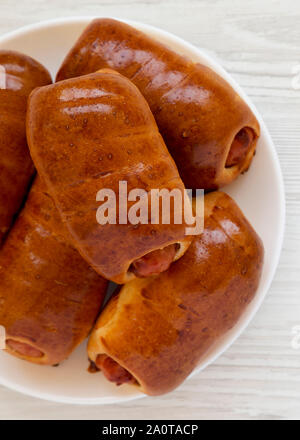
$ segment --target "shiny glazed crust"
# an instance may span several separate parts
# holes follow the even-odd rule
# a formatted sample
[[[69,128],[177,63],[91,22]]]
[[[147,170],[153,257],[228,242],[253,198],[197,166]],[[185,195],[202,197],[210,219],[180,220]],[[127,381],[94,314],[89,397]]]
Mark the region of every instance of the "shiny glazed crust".
[[[235,324],[254,296],[259,282],[263,261],[263,247],[261,241],[236,204],[229,196],[221,192],[216,192],[205,196],[205,227],[202,235],[195,237],[186,254],[166,271],[158,276],[146,279],[136,279],[124,286],[117,295],[112,298],[102,313],[91,335],[88,346],[88,357],[95,362],[98,354],[107,354],[132,374],[138,382],[142,392],[151,395],[159,395],[170,391],[179,385],[192,372],[208,349]]]
[[[102,68],[112,68],[129,78],[140,90],[149,104],[165,142],[177,165],[182,179],[187,188],[202,188],[206,190],[216,189],[229,183],[249,168],[255,151],[257,139],[260,133],[260,127],[251,110],[227,82],[206,66],[192,62],[157,41],[128,25],[111,19],[95,19],[85,30],[65,59],[57,75],[57,81],[90,73]],[[232,142],[239,131],[246,127],[251,128],[255,136],[247,155],[237,164],[228,168],[225,166]]]
[[[176,258],[182,255],[190,243],[190,237],[185,237],[185,224],[178,225],[172,222],[173,211],[170,225],[157,224],[112,224],[98,225],[96,218],[96,212],[100,204],[96,199],[97,192],[104,188],[110,188],[118,197],[120,181],[127,181],[127,191],[137,188],[146,189],[150,203],[149,190],[153,188],[179,189],[183,194],[184,187],[174,162],[167,150],[147,103],[136,87],[127,78],[108,70],[60,82],[34,91],[29,98],[27,124],[27,138],[33,160],[38,171],[45,182],[71,234],[73,243],[87,262],[100,274],[106,278],[122,284],[136,277],[129,269],[133,261],[152,251],[174,243],[181,244]],[[133,203],[128,202],[128,211]]]
[[[70,354],[88,335],[98,315],[106,291],[107,281],[95,273],[67,241],[68,234],[53,203],[41,181],[37,177],[26,204],[5,241],[0,254],[0,324],[6,328],[6,339],[29,344],[43,353],[42,357],[34,357],[24,356],[7,347],[7,351],[11,354],[36,364],[53,365],[65,360]]]
[[[33,165],[26,142],[25,123],[27,98],[31,91],[36,87],[46,85],[51,83],[51,77],[47,70],[40,64],[31,58],[17,52],[0,50],[0,55],[1,77],[3,74],[3,69],[5,69],[5,88],[0,87],[0,245],[10,227],[14,216],[18,211],[26,194],[34,172]]]

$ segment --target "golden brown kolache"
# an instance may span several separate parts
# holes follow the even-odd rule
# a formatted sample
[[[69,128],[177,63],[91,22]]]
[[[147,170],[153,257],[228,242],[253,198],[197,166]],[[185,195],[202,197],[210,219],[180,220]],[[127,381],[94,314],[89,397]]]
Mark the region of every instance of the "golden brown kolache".
[[[0,254],[0,325],[4,326],[6,331],[6,351],[12,355],[37,364],[46,365],[54,365],[66,359],[77,346],[85,339],[92,328],[99,313],[108,282],[93,271],[68,241],[68,235],[52,200],[47,192],[44,185],[38,177],[34,183],[25,206],[18,217],[2,247]]]
[[[260,127],[254,115],[248,106],[226,81],[209,68],[184,57],[149,36],[122,22],[106,18],[93,20],[80,37],[65,59],[57,75],[57,81],[90,73],[102,68],[112,68],[129,78],[139,89],[146,99],[154,115],[160,131],[178,167],[182,180],[187,188],[202,188],[206,190],[216,189],[230,183],[249,167],[253,157],[260,132]]]
[[[263,246],[260,239],[233,200],[223,192],[214,192],[205,196],[204,232],[195,238],[183,257],[172,265],[169,270],[156,276],[145,279],[135,279],[124,286],[110,301],[102,313],[89,339],[88,348],[89,359],[100,369],[108,379],[120,385],[127,382],[139,387],[142,392],[151,395],[159,395],[170,391],[182,383],[185,378],[191,373],[208,350],[221,337],[234,326],[254,296],[259,282],[263,261]]]
[[[98,192],[103,189],[113,190],[116,195],[116,204],[117,210],[120,202],[119,191],[119,182],[126,182],[128,195],[133,188],[145,190],[147,199],[150,205],[150,189],[179,190],[183,197],[184,187],[175,164],[164,143],[147,103],[136,87],[127,78],[109,70],[104,71],[64,81],[34,90],[29,99],[27,119],[27,138],[33,160],[38,171],[53,198],[72,237],[73,243],[83,257],[97,272],[106,278],[120,284],[124,283],[137,276],[145,276],[163,271],[175,260],[183,255],[191,241],[190,237],[185,236],[186,223],[176,224],[174,218],[174,206],[171,204],[170,224],[162,224],[161,218],[158,224],[152,224],[150,216],[145,218],[145,224],[134,224],[128,223],[121,224],[118,210],[115,223],[100,224],[96,217],[97,210],[101,205],[96,199]],[[135,202],[125,200],[121,205],[129,210]]]
[[[26,141],[25,123],[27,99],[31,91],[36,87],[46,85],[52,82],[49,72],[40,64],[31,58],[18,52],[4,50],[0,50],[0,245],[10,227],[14,217],[19,210],[27,192],[30,183],[34,173],[34,167],[29,152]]]

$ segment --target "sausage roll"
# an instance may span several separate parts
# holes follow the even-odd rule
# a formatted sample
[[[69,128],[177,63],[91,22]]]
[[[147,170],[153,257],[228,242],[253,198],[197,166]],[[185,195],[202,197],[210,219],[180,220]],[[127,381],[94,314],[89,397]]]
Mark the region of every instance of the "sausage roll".
[[[148,102],[167,146],[177,165],[182,179],[187,188],[202,188],[206,190],[216,189],[231,182],[241,173],[247,170],[255,152],[257,139],[260,133],[260,127],[250,108],[232,88],[229,84],[208,67],[187,59],[162,44],[125,23],[110,19],[96,19],[88,26],[65,59],[57,75],[57,81],[90,73],[102,68],[113,68],[130,79],[140,90]]]
[[[165,393],[175,388],[192,372],[208,349],[223,335],[233,327],[254,296],[259,282],[263,261],[263,247],[261,241],[236,204],[229,196],[221,192],[214,192],[205,196],[204,232],[195,237],[187,252],[164,273],[145,279],[138,278],[125,285],[110,301],[102,313],[89,339],[88,348],[89,358],[106,377],[117,384],[128,383],[138,386],[141,391],[150,395],[157,395]]]
[[[47,70],[40,64],[31,58],[20,53],[4,50],[0,50],[0,245],[11,225],[15,215],[19,210],[26,193],[34,172],[34,168],[30,156],[26,141],[25,125],[25,121],[27,97],[35,87],[46,85],[51,83],[51,78]]]
[[[6,348],[7,352],[22,359],[38,364],[53,365],[61,362],[87,337],[97,318],[106,291],[107,281],[101,277],[84,261],[76,250],[68,243],[67,234],[53,202],[38,178],[33,185],[26,203],[3,245],[0,255],[0,325],[4,326],[6,331]]]
[[[27,133],[28,142],[33,160],[38,171],[48,188],[72,237],[74,245],[90,265],[102,276],[117,283],[122,284],[137,276],[146,276],[166,270],[172,262],[182,256],[190,243],[190,237],[185,236],[185,224],[175,224],[175,204],[170,205],[170,224],[164,224],[160,221],[155,224],[151,222],[149,209],[140,223],[133,224],[121,218],[120,211],[128,210],[134,205],[119,194],[120,183],[126,183],[128,195],[132,190],[140,189],[144,191],[146,203],[151,204],[151,189],[178,190],[184,201],[184,187],[175,164],[162,139],[148,105],[136,87],[125,77],[108,69],[100,72],[61,82],[35,90],[30,97],[28,106]],[[99,191],[108,189],[116,196],[115,203],[118,218],[102,225],[96,218],[99,204],[96,199]]]

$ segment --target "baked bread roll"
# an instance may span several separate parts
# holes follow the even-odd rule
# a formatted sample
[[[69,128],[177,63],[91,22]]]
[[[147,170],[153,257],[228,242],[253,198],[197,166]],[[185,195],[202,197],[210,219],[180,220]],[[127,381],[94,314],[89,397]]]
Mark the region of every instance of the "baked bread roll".
[[[260,130],[259,124],[248,106],[229,84],[208,67],[187,59],[162,44],[125,23],[110,19],[96,19],[87,27],[65,59],[57,75],[57,81],[90,73],[102,68],[111,67],[130,79],[139,89],[146,99],[154,115],[160,131],[177,165],[181,178],[187,188],[202,188],[206,190],[216,189],[230,183],[249,167],[254,154]]]
[[[51,78],[49,72],[40,64],[28,56],[12,51],[0,50],[0,245],[10,227],[14,217],[19,210],[26,194],[34,172],[33,164],[29,152],[26,141],[25,122],[27,98],[31,91],[36,87],[46,85],[51,83]]]
[[[108,282],[95,273],[68,242],[67,233],[54,204],[38,177],[31,190],[26,204],[7,237],[0,253],[0,325],[4,326],[6,331],[6,351],[11,354],[20,358],[37,364],[52,365],[59,363],[68,357],[73,350],[85,339],[93,326],[100,310]]]
[[[147,202],[150,202],[150,190],[163,188],[169,190],[177,189],[183,197],[184,187],[175,164],[168,151],[159,132],[148,105],[136,87],[126,78],[115,72],[105,71],[61,82],[35,90],[30,97],[28,106],[27,129],[28,144],[36,167],[54,200],[71,235],[74,246],[78,249],[84,259],[102,276],[117,283],[122,284],[138,276],[146,276],[166,270],[172,262],[182,256],[192,239],[185,236],[185,223],[175,225],[174,204],[171,205],[170,224],[152,224],[147,214],[145,224],[130,224],[126,217],[125,224],[121,224],[118,210],[114,223],[99,224],[96,217],[100,203],[96,199],[98,191],[107,189],[114,191],[117,210],[121,206],[129,211],[133,204],[119,197],[119,183],[126,182],[128,195],[133,188],[145,190]]]
[[[148,395],[159,395],[170,391],[182,383],[185,378],[192,372],[209,348],[236,323],[254,296],[258,286],[263,262],[263,246],[260,239],[233,200],[227,195],[221,192],[215,192],[205,196],[205,205],[204,230],[202,235],[196,236],[185,255],[171,266],[169,270],[157,276],[144,279],[135,279],[124,286],[110,301],[102,313],[89,339],[88,348],[89,359],[100,369],[108,379],[118,384],[130,383]]]

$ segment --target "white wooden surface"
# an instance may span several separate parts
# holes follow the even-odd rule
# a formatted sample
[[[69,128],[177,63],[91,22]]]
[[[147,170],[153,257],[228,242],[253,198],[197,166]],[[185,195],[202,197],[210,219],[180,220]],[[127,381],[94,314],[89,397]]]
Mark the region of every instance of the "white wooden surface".
[[[162,398],[148,398],[121,405],[86,407],[63,405],[36,400],[0,387],[0,419],[134,419],[186,419],[190,418],[201,419],[300,419],[300,349],[292,348],[292,328],[300,324],[300,92],[300,83],[295,76],[300,70],[300,0],[253,0],[249,2],[234,0],[53,0],[0,0],[0,34],[4,33],[24,25],[51,18],[78,15],[115,16],[134,19],[157,26],[174,33],[195,45],[205,48],[221,62],[252,98],[265,120],[273,138],[279,155],[285,179],[287,206],[286,234],[280,264],[266,301],[246,331],[230,349],[212,365],[199,375],[188,381],[176,391]]]

